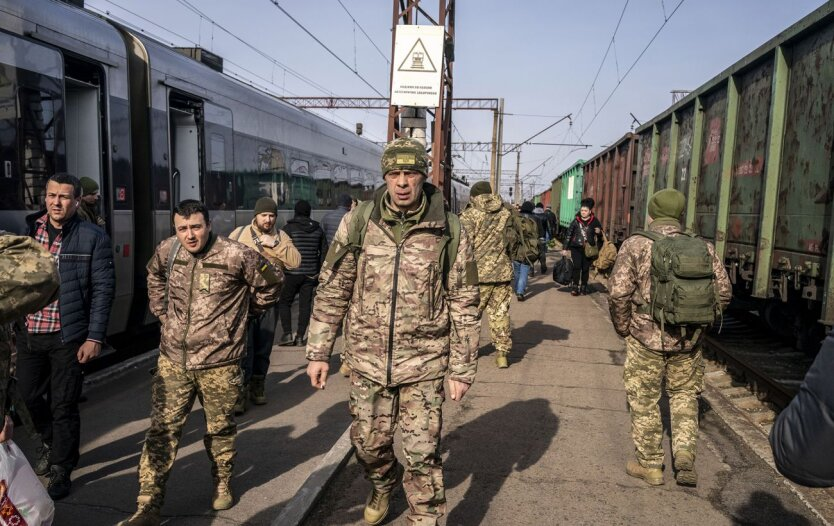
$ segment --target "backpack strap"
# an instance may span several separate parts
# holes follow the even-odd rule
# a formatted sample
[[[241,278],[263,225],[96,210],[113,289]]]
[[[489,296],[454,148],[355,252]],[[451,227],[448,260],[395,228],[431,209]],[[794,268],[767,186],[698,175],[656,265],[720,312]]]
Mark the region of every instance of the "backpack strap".
[[[364,201],[355,209],[348,225],[347,242],[345,245],[332,245],[325,259],[325,264],[332,268],[338,265],[347,253],[352,253],[356,256],[360,253],[362,249],[367,228],[374,205],[374,201]]]
[[[634,231],[634,235],[638,235],[649,239],[653,241],[658,241],[665,237],[661,234],[653,232],[647,230],[639,229]]]
[[[457,257],[459,247],[461,231],[461,225],[458,216],[447,212],[446,215],[446,226],[441,241],[441,247],[439,256],[442,273],[442,285],[444,290],[447,290],[447,283],[449,274],[452,266]]]
[[[169,296],[170,282],[170,278],[175,260],[181,245],[179,239],[175,238],[170,249],[167,262],[166,281],[163,303],[163,310],[167,312]]]

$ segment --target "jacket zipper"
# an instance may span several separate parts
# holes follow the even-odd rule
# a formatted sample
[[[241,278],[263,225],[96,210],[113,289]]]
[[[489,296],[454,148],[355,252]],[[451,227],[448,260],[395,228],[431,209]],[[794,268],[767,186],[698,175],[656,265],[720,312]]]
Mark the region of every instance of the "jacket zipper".
[[[194,264],[192,265],[190,285],[188,299],[188,303],[187,320],[182,342],[182,362],[184,368],[187,364],[187,350],[186,346],[188,331],[190,327],[192,299],[193,295],[193,286],[196,267],[198,262],[195,260]]]
[[[391,306],[389,320],[389,335],[388,342],[387,365],[387,377],[386,386],[391,385],[393,354],[393,344],[395,324],[395,317],[397,297],[399,266],[402,244],[401,242],[397,247],[395,255]]]

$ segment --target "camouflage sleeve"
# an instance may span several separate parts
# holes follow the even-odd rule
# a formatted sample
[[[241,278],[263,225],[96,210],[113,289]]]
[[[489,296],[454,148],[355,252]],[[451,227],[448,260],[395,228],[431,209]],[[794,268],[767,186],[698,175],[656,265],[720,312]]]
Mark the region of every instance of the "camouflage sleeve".
[[[339,262],[332,262],[333,255],[348,244],[348,228],[353,212],[348,212],[343,218],[335,234],[320,274],[308,332],[308,344],[306,350],[306,359],[312,361],[325,361],[329,360],[338,330],[347,312],[357,276],[357,267],[354,255],[348,251]]]
[[[722,311],[728,306],[732,298],[732,286],[726,269],[723,263],[716,253],[714,247],[711,243],[707,243],[709,251],[713,259],[713,270],[715,278],[718,297]]]
[[[174,238],[174,236],[161,242],[158,246],[146,267],[147,273],[147,284],[149,304],[149,309],[154,316],[160,318],[165,314],[163,311],[165,290],[167,282],[168,257]]]
[[[470,236],[474,236],[475,230],[475,224],[472,211],[472,208],[468,208],[459,214],[459,218],[461,225],[462,229],[468,232]]]
[[[478,306],[480,302],[479,281],[472,243],[462,224],[457,257],[449,272],[448,281],[448,298],[451,327],[450,342],[449,378],[469,384],[473,383],[477,368],[478,347],[480,330],[480,313]]]
[[[608,284],[609,294],[609,311],[616,332],[621,336],[627,336],[629,332],[629,327],[632,311],[632,296],[637,288],[637,268],[632,249],[633,244],[626,240],[617,256]]]
[[[57,269],[52,256],[32,238],[26,236],[0,235],[0,324],[6,323],[22,316],[36,311],[53,301],[58,290],[59,280]]]
[[[278,301],[283,279],[283,272],[274,266],[269,264],[266,259],[254,250],[248,247],[242,246],[242,268],[244,280],[250,288],[249,314],[258,315],[264,312]]]

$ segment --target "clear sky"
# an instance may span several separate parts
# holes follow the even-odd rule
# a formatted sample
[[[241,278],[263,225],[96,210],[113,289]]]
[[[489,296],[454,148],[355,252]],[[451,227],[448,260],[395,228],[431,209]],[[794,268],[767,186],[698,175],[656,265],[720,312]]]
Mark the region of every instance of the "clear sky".
[[[643,123],[672,105],[671,89],[693,90],[824,3],[816,0],[456,0],[454,90],[456,97],[505,98],[505,142],[520,142],[565,115],[573,113],[572,126],[565,120],[537,138],[536,142],[583,143],[591,148],[526,146],[522,149],[520,174],[525,177],[524,197],[548,187],[551,179],[578,159],[588,159],[631,129],[632,113]],[[379,96],[360,77],[336,59],[274,4],[283,8],[379,92],[388,95],[392,12],[392,0],[142,0],[85,0],[92,11],[106,12],[176,46],[197,44],[224,57],[227,69],[279,95]],[[387,112],[338,110],[322,114],[348,129],[362,121],[366,138],[379,142],[385,139]],[[492,130],[491,111],[455,111],[454,141],[490,141]],[[470,153],[455,159],[455,169],[488,170],[488,153]],[[625,74],[667,18],[666,25],[629,74]],[[428,13],[436,13],[437,0],[424,0]],[[515,169],[515,156],[505,158],[504,169]],[[619,21],[614,43],[602,62]],[[607,106],[601,107],[620,81]]]

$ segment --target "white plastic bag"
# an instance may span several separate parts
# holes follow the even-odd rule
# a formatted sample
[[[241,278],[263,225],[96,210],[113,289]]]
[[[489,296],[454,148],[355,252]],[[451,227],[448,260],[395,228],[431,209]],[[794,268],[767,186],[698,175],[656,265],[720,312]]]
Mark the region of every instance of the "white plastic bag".
[[[53,502],[20,449],[11,439],[0,444],[0,526],[48,526],[52,524],[55,509]]]

